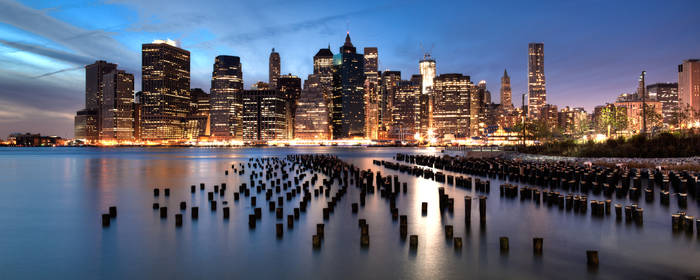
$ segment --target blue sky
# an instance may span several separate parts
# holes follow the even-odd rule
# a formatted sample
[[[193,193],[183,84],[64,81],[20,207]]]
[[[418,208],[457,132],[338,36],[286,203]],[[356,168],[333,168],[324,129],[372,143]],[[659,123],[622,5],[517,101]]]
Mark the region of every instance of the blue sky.
[[[84,106],[84,65],[100,58],[114,63],[137,76],[136,89],[140,89],[140,49],[142,43],[168,38],[180,41],[182,47],[192,52],[192,87],[202,87],[208,92],[214,56],[221,54],[241,56],[246,87],[267,77],[267,58],[272,47],[281,53],[282,73],[291,73],[304,78],[312,71],[312,57],[318,49],[329,45],[336,53],[348,30],[358,51],[367,46],[379,47],[380,70],[400,70],[405,79],[418,72],[417,65],[424,49],[429,49],[436,60],[438,73],[463,73],[471,76],[473,81],[485,80],[496,103],[503,69],[507,69],[512,81],[514,100],[519,104],[520,94],[527,90],[527,42],[544,42],[548,102],[561,106],[583,106],[589,111],[596,105],[612,101],[620,93],[634,91],[639,72],[646,69],[649,82],[677,82],[676,66],[684,59],[700,57],[700,18],[697,14],[700,2],[695,0],[653,1],[406,1],[289,1],[273,0],[248,1],[116,0],[94,1],[28,1],[0,0],[0,139],[12,132],[30,132],[73,137],[73,114]]]

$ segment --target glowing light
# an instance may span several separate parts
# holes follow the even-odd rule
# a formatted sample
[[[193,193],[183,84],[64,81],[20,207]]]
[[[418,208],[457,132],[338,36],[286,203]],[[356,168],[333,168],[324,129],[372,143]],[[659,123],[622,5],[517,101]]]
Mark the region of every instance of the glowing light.
[[[170,45],[174,47],[178,47],[178,43],[176,41],[169,39],[165,39],[167,40],[155,40],[151,43],[156,44],[166,44]]]

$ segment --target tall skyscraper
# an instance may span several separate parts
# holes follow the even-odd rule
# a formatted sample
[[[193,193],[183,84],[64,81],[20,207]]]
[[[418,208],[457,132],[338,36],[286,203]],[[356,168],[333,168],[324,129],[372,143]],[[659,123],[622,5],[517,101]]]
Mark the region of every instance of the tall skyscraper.
[[[274,89],[278,88],[277,87],[277,82],[279,78],[280,74],[281,68],[280,56],[278,52],[275,52],[275,49],[273,48],[270,54],[269,59],[269,77],[268,84],[269,82],[271,88]]]
[[[692,110],[694,119],[700,119],[700,59],[690,59],[682,61],[684,62],[678,66],[678,89],[679,105],[681,110],[685,110],[688,108]]]
[[[286,118],[287,138],[294,139],[294,129],[296,116],[297,104],[299,98],[301,94],[301,82],[300,78],[291,74],[280,76],[278,80],[278,90],[284,95],[286,102]]]
[[[278,140],[287,140],[286,115],[286,99],[283,93],[277,90],[244,90],[242,95],[243,105],[243,139],[246,141],[256,142]]]
[[[111,72],[118,68],[116,64],[106,62],[106,61],[99,60],[92,64],[85,66],[85,109],[75,116],[81,119],[76,121],[81,124],[76,130],[76,134],[82,137],[78,139],[95,140],[99,140],[102,129],[102,108],[104,89],[104,83],[103,79],[106,74]],[[77,131],[78,128],[82,131]]]
[[[328,107],[325,102],[327,101],[323,96],[320,79],[320,74],[310,74],[304,84],[304,88],[299,99],[295,115],[295,138],[306,140],[327,140],[330,138],[329,127],[329,120]]]
[[[469,136],[470,122],[470,112],[471,93],[473,85],[470,81],[470,77],[459,74],[443,74],[435,78],[433,88],[435,97],[434,100],[434,108],[433,117],[436,137],[440,139],[448,139],[465,138]]]
[[[544,71],[544,56],[543,43],[530,43],[528,49],[528,92],[529,96],[528,101],[528,116],[536,119],[540,117],[542,107],[547,103],[546,98],[546,85]]]
[[[364,67],[364,55],[356,53],[356,48],[352,45],[349,33],[346,36],[344,45],[340,49],[340,53],[334,56],[332,122],[332,129],[333,139],[345,139],[357,137],[365,137],[364,82],[365,82]]]
[[[190,118],[197,121],[197,127],[196,136],[210,136],[211,120],[211,100],[210,95],[205,92],[200,88],[195,88],[190,91],[191,100],[190,107]]]
[[[365,134],[368,139],[378,139],[379,117],[379,104],[380,102],[379,91],[378,52],[377,47],[366,47],[364,50],[364,60],[365,58],[364,66],[365,82],[364,86],[365,90]]]
[[[405,140],[413,140],[415,134],[420,130],[420,122],[419,118],[420,110],[420,104],[419,99],[421,95],[421,75],[413,75],[419,79],[411,79],[411,81],[399,81],[392,108],[392,123],[390,134],[390,138],[404,141]]]
[[[210,132],[213,137],[221,139],[231,139],[242,140],[242,100],[241,94],[243,90],[243,79],[242,68],[239,57],[235,56],[221,55],[216,57],[213,67],[211,86],[211,95],[210,99],[211,107],[211,111]]]
[[[175,42],[170,40],[165,41],[157,40],[152,43],[142,45],[142,126],[141,135],[142,139],[163,140],[175,140],[184,138],[184,118],[189,114],[190,95],[190,51],[179,48]]]
[[[103,99],[101,111],[102,124],[101,133],[101,139],[110,140],[132,140],[134,136],[133,120],[134,86],[134,75],[121,70],[116,69],[104,75],[103,80],[104,84]]]
[[[503,109],[508,110],[512,110],[513,108],[511,87],[510,78],[508,75],[506,70],[504,68],[504,73],[501,79],[500,98],[501,105]]]
[[[380,102],[378,107],[379,137],[381,140],[389,137],[388,133],[391,129],[392,123],[392,111],[394,98],[396,94],[396,90],[401,80],[401,71],[385,71],[381,73],[380,96],[379,95]]]
[[[436,76],[436,63],[429,53],[425,53],[423,58],[419,63],[419,69],[422,79],[421,84],[421,96],[419,97],[420,109],[419,117],[420,123],[420,135],[426,136],[429,130],[433,128],[433,116],[434,96],[433,92],[434,80]]]
[[[313,73],[318,76],[320,89],[327,107],[329,131],[332,131],[331,122],[330,122],[333,104],[332,105],[333,77],[333,54],[329,47],[327,48],[322,48],[314,55],[313,59],[314,69]]]

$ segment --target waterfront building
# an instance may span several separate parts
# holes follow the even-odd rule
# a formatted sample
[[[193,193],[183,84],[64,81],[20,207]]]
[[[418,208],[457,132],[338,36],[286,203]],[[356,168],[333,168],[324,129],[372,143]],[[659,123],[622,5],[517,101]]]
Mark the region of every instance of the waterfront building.
[[[77,112],[74,121],[74,135],[75,139],[79,139],[89,141],[94,141],[98,140],[99,132],[97,126],[97,121],[98,115],[96,111],[84,109]]]
[[[473,85],[470,80],[470,77],[460,74],[443,74],[435,77],[433,86],[434,96],[433,125],[435,128],[435,134],[438,139],[443,139],[447,140],[463,138],[467,138],[470,134],[470,95],[473,90]]]
[[[286,138],[293,139],[295,138],[294,131],[295,124],[294,124],[296,117],[297,103],[302,91],[301,79],[298,77],[291,74],[279,76],[277,84],[277,89],[285,96],[286,104],[286,110],[285,108],[286,116],[285,115],[286,122],[287,134]]]
[[[142,121],[141,138],[152,140],[176,140],[184,138],[184,129],[185,119],[189,113],[190,69],[190,52],[181,48],[173,41],[156,40],[152,43],[142,45],[142,89],[143,93],[141,102],[142,106]]]
[[[433,129],[433,116],[434,96],[433,92],[434,80],[436,76],[436,62],[429,53],[425,53],[423,59],[419,61],[419,69],[421,81],[421,94],[418,101],[420,103],[419,116],[419,132],[423,137],[427,136],[429,130]]]
[[[678,89],[679,109],[682,110],[690,109],[693,119],[697,120],[700,119],[700,59],[687,59],[689,60],[684,60],[682,64],[678,65]]]
[[[614,106],[618,108],[625,108],[627,119],[627,129],[633,132],[641,132],[643,129],[643,104],[645,103],[638,99],[637,101],[629,101],[615,102]],[[651,110],[660,116],[662,115],[662,104],[657,101],[646,101],[647,110]],[[660,119],[655,123],[651,120],[647,118],[647,131],[656,126],[660,126],[662,123],[662,119]]]
[[[310,74],[304,84],[304,88],[299,99],[295,115],[295,138],[303,140],[328,140],[330,137],[328,116],[328,107],[325,99],[323,95],[322,87],[320,78],[321,74]]]
[[[286,112],[287,104],[286,99],[284,94],[277,90],[244,90],[242,95],[243,113],[242,117],[243,127],[243,140],[254,143],[262,143],[266,141],[281,140],[287,140],[287,127]]]
[[[349,33],[346,36],[344,45],[340,48],[340,52],[334,56],[333,63],[333,79],[332,110],[331,117],[333,139],[340,139],[361,138],[365,138],[365,127],[364,84],[365,80],[364,69],[364,55],[356,53],[356,48],[352,45]]]
[[[414,135],[419,132],[420,126],[420,122],[419,118],[420,112],[420,104],[419,100],[421,95],[421,84],[420,75],[416,75],[419,79],[413,79],[410,81],[400,81],[396,89],[392,109],[392,123],[391,130],[389,134],[390,138],[404,141],[409,140],[414,140]]]
[[[552,104],[545,104],[545,105],[541,107],[540,117],[539,120],[544,122],[546,125],[548,129],[556,128],[559,124],[559,114],[557,106]]]
[[[197,129],[195,133],[190,133],[190,138],[197,138],[203,136],[209,136],[211,124],[210,125],[211,118],[210,114],[211,108],[211,99],[209,94],[199,88],[192,89],[190,94],[191,98],[190,109],[190,121],[195,120],[197,121],[196,125]]]
[[[379,112],[380,94],[379,80],[380,74],[378,70],[378,51],[376,47],[364,47],[364,58],[365,60],[364,65],[365,81],[364,85],[365,93],[365,134],[368,139],[378,139],[379,119]]]
[[[103,90],[103,99],[101,109],[100,118],[102,118],[101,124],[100,139],[105,140],[129,141],[134,139],[133,125],[134,121],[133,116],[134,90],[134,75],[121,70],[114,69],[114,70],[104,75],[103,80],[104,85]]]
[[[268,84],[269,82],[271,88],[275,90],[278,86],[277,83],[280,76],[281,70],[281,65],[280,56],[278,52],[277,53],[273,47],[269,57],[269,75]]]
[[[378,119],[378,139],[388,139],[389,137],[388,133],[391,129],[392,121],[392,111],[394,98],[396,94],[396,91],[401,80],[401,71],[388,71],[388,70],[381,73],[380,87],[379,92]]]
[[[528,116],[532,118],[540,118],[542,107],[547,104],[546,95],[546,86],[544,70],[544,56],[543,43],[530,43],[528,47]]]
[[[558,126],[563,134],[570,135],[575,135],[586,131],[589,127],[585,127],[588,116],[584,109],[580,107],[575,108],[571,108],[568,106],[562,108],[558,114]]]
[[[210,105],[211,109],[210,116],[210,128],[211,136],[217,139],[231,139],[238,140],[242,139],[242,100],[241,94],[243,90],[243,76],[240,58],[236,56],[220,55],[215,58],[212,75]]]
[[[79,139],[83,139],[91,141],[99,140],[102,125],[102,109],[104,86],[104,75],[111,72],[117,68],[117,64],[105,62],[107,61],[98,60],[91,64],[85,66],[85,108],[76,114],[74,130],[75,137]]]

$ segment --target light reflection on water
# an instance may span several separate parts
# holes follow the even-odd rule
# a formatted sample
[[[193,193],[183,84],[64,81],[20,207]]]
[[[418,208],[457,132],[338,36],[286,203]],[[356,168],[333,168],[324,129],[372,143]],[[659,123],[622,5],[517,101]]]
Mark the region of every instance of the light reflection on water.
[[[477,199],[472,201],[472,219],[470,228],[464,224],[464,195],[476,197],[478,193],[446,185],[446,193],[455,199],[455,213],[439,213],[437,189],[444,184],[395,172],[372,165],[372,159],[390,160],[397,152],[438,154],[434,149],[302,147],[298,148],[116,148],[112,149],[74,148],[0,148],[0,226],[0,279],[74,278],[248,278],[421,279],[490,278],[636,278],[681,277],[700,274],[698,240],[696,236],[674,235],[670,229],[670,213],[677,210],[674,196],[669,207],[660,207],[657,195],[654,203],[638,202],[645,210],[644,227],[615,222],[614,217],[601,219],[517,200],[503,199],[498,196],[499,180],[491,180],[491,193],[487,201],[487,223],[485,229],[479,226]],[[399,222],[391,219],[388,202],[377,194],[367,196],[366,206],[357,214],[351,214],[350,204],[358,201],[359,192],[351,187],[326,224],[326,237],[320,251],[311,250],[311,238],[322,219],[321,208],[327,204],[325,196],[312,197],[309,209],[296,221],[292,230],[285,229],[283,240],[276,240],[274,233],[275,222],[286,223],[286,216],[299,201],[299,196],[284,202],[285,219],[277,221],[269,210],[263,194],[257,194],[259,207],[263,208],[263,218],[255,230],[248,230],[247,219],[252,210],[248,197],[234,203],[232,193],[241,182],[247,181],[250,169],[240,178],[231,172],[228,177],[222,172],[236,162],[247,162],[247,157],[282,156],[297,153],[332,153],[365,169],[381,170],[382,175],[399,175],[400,182],[409,182],[408,194],[398,196],[399,215],[408,214],[408,234],[419,234],[418,250],[413,251],[399,237]],[[224,198],[231,209],[231,219],[223,221],[220,202],[216,212],[210,212],[206,192],[199,191],[199,182],[206,183],[208,192],[214,184],[227,183],[228,188]],[[361,249],[359,245],[360,232],[357,223],[358,218],[367,218],[370,234],[370,249]],[[602,263],[597,272],[589,272],[585,264],[585,250],[598,249]],[[101,229],[99,215],[113,205],[118,206],[118,217],[108,229]],[[444,235],[444,225],[454,225],[454,236],[464,238],[462,251],[455,251]],[[544,256],[532,257],[532,238],[536,236],[544,237]],[[183,227],[175,228],[173,215],[179,212],[179,201],[187,201]],[[503,256],[498,249],[498,236],[509,236],[510,252]],[[164,220],[150,207],[154,201],[167,206],[169,217]],[[171,187],[171,196],[153,198],[153,187]],[[199,220],[190,220],[189,206],[200,206]],[[688,215],[698,216],[698,204],[689,203]],[[429,202],[428,216],[421,216],[421,202]],[[197,184],[197,191],[192,195],[188,187]]]

